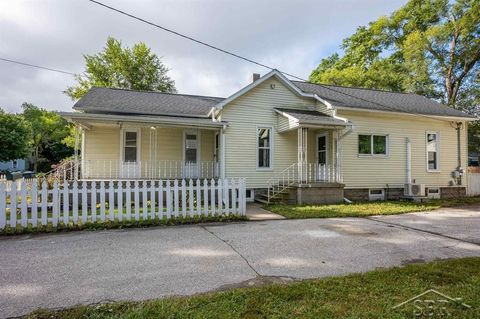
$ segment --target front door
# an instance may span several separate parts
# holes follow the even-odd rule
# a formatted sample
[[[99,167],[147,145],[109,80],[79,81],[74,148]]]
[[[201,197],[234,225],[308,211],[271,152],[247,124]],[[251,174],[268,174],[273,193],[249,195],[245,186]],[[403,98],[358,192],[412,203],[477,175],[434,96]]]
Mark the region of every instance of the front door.
[[[316,140],[317,138],[317,149],[316,147],[317,152],[316,157],[317,163],[316,168],[317,172],[317,179],[320,181],[324,181],[328,180],[328,145],[327,134],[318,134]]]

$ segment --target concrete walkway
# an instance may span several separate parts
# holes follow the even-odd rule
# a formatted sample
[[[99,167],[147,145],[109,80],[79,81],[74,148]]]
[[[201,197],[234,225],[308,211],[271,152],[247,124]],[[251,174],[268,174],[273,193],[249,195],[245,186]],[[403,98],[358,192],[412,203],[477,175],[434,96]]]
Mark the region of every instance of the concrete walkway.
[[[247,205],[246,214],[248,219],[252,221],[273,220],[281,220],[286,218],[282,216],[266,210],[262,208],[262,205],[257,203],[248,203]]]
[[[343,218],[296,220],[277,220],[189,226],[157,227],[139,229],[71,232],[67,233],[16,236],[0,238],[0,317],[20,316],[40,307],[52,308],[119,300],[143,300],[175,295],[188,295],[227,288],[249,286],[267,281],[287,281],[369,271],[379,267],[389,267],[448,258],[480,256],[480,206],[443,210],[435,212],[364,218]]]

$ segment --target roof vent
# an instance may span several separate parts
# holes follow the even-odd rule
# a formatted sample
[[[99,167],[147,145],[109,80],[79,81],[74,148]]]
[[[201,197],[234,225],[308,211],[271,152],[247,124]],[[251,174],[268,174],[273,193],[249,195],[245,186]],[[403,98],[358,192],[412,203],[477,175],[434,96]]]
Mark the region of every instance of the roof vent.
[[[252,83],[256,81],[260,78],[260,74],[256,73],[253,73],[252,76]]]

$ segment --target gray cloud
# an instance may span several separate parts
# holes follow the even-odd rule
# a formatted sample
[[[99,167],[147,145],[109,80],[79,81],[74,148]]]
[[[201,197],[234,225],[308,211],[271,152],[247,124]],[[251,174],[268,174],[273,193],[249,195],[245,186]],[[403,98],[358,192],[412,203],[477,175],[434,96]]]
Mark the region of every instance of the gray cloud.
[[[178,90],[183,93],[228,96],[246,84],[252,72],[266,73],[265,69],[214,51],[100,7],[85,0],[70,1],[60,0],[0,0],[0,56],[73,72],[81,72],[83,68],[83,54],[92,54],[101,50],[108,36],[114,36],[127,45],[142,41],[151,47],[171,70],[170,75],[175,79]],[[356,27],[389,13],[402,5],[405,1],[364,0],[316,1],[301,0],[297,1],[281,0],[273,1],[245,0],[241,1],[189,0],[174,1],[166,0],[117,1],[103,0],[107,3],[175,30],[280,69],[306,78],[319,60],[337,50],[343,38],[354,32]],[[61,92],[74,82],[71,76],[0,62],[0,106],[10,112],[18,112],[22,102],[26,101],[54,110],[70,110],[73,102]]]

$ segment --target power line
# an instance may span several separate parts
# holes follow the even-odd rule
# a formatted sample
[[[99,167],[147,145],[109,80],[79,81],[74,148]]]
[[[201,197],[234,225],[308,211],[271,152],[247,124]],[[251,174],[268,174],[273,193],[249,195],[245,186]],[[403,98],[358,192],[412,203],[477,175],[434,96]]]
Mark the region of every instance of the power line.
[[[38,65],[36,65],[24,62],[14,60],[3,58],[0,57],[0,60],[7,62],[25,66],[41,69],[59,73],[66,74],[70,75],[75,76],[75,74],[70,72],[61,70],[59,69],[55,69]]]
[[[243,60],[256,65],[272,70],[276,69],[275,68],[253,60],[230,51],[226,50],[205,42],[186,35],[173,30],[162,26],[148,20],[139,17],[124,11],[95,0],[87,0],[96,4],[116,12],[134,19],[150,25],[165,31],[189,40],[210,48],[226,54]],[[307,81],[300,77],[284,72],[280,72],[293,78],[303,81]]]
[[[131,18],[147,24],[178,36],[194,42],[220,52],[237,58],[262,67],[272,70],[276,70],[285,75],[310,84],[311,82],[298,76],[279,70],[275,68],[251,59],[202,41],[160,25],[132,14],[116,8],[95,0],[87,0],[93,3]],[[435,117],[423,114],[407,112],[404,110],[399,109],[373,101],[372,101],[337,90],[329,86],[318,83],[312,83],[312,84],[318,85],[328,90],[371,104],[375,104],[393,111],[436,119]]]

